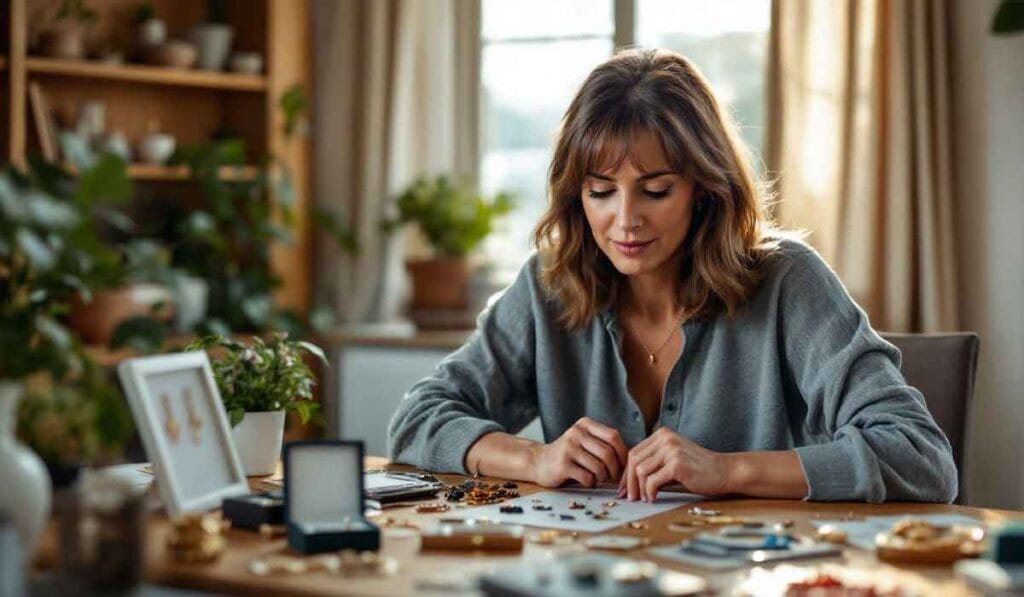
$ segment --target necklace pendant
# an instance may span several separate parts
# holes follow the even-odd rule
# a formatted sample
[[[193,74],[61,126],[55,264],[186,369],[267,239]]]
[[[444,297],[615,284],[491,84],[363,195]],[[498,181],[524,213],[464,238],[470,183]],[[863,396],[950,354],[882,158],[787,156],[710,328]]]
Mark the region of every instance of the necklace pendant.
[[[654,354],[649,353],[649,364],[654,365],[656,364],[656,359]]]

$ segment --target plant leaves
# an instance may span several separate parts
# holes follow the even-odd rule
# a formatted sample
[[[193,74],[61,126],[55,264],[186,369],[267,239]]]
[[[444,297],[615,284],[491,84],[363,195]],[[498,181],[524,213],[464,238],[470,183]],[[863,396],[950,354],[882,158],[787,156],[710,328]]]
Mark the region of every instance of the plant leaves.
[[[63,325],[48,317],[40,316],[35,319],[35,326],[38,332],[47,339],[55,346],[62,350],[70,349],[72,341],[70,332]]]
[[[131,181],[126,175],[125,162],[114,154],[107,153],[102,155],[94,166],[81,172],[76,199],[83,204],[89,205],[98,200],[117,202],[122,202],[128,199],[132,192]]]
[[[259,326],[268,320],[273,310],[273,303],[270,295],[263,295],[261,296],[251,296],[243,299],[241,306],[243,312],[248,319]]]
[[[232,427],[237,426],[243,419],[245,415],[245,411],[242,407],[231,408],[228,412],[229,420]]]
[[[323,364],[328,365],[328,360],[323,350],[318,346],[307,341],[301,341],[297,344],[318,358]]]
[[[993,20],[992,28],[992,32],[996,34],[1010,34],[1019,32],[1024,30],[1024,3],[1019,0],[1003,0]]]
[[[41,228],[49,230],[60,230],[72,228],[78,224],[80,220],[77,211],[70,205],[53,199],[41,192],[30,192],[25,195],[25,199],[29,220]]]
[[[16,238],[18,246],[25,255],[31,265],[35,268],[41,271],[46,271],[52,268],[56,260],[56,257],[50,246],[45,243],[36,233],[26,228],[21,228],[17,230]]]
[[[164,324],[150,317],[142,316],[136,316],[123,321],[115,328],[110,341],[110,348],[117,349],[124,347],[131,347],[143,354],[154,354],[160,350],[167,336],[167,329]]]

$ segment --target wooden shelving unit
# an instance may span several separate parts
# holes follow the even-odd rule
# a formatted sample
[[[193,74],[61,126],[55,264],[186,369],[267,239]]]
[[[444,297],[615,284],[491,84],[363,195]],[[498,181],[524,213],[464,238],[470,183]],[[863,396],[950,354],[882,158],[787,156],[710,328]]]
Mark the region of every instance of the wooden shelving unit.
[[[183,86],[235,91],[265,92],[267,88],[267,79],[263,76],[238,74],[131,64],[125,65],[116,65],[80,60],[66,60],[37,57],[29,57],[26,61],[26,67],[30,76],[36,73],[62,75],[73,77],[98,79],[160,85]]]
[[[130,179],[141,181],[185,181],[191,179],[191,173],[186,166],[167,166],[138,163],[128,164],[126,171]],[[220,179],[228,181],[251,181],[256,179],[259,174],[258,168],[250,166],[242,167],[225,167],[220,170]],[[63,168],[73,173],[77,170],[73,165],[65,164]]]
[[[61,128],[72,128],[79,110],[85,101],[102,101],[106,107],[106,130],[123,132],[133,146],[154,127],[175,137],[179,147],[208,142],[216,130],[231,129],[246,142],[248,163],[257,164],[270,155],[290,168],[295,194],[293,230],[294,244],[271,247],[273,267],[284,283],[275,296],[278,305],[304,312],[311,303],[312,265],[312,237],[308,206],[310,187],[311,146],[308,138],[286,138],[278,102],[282,94],[297,83],[310,91],[312,66],[310,0],[224,0],[227,21],[234,29],[233,50],[255,51],[264,55],[263,75],[177,69],[139,64],[114,65],[87,60],[65,60],[39,56],[35,44],[56,14],[61,0],[0,0],[0,161],[25,165],[27,156],[40,151],[28,86],[33,81],[42,89]],[[87,45],[90,50],[114,46],[130,57],[135,36],[130,19],[140,0],[87,0],[86,4],[99,16],[88,30]],[[187,197],[190,205],[201,205],[202,199],[186,168],[136,164],[129,165],[128,173],[136,182],[137,199],[165,196]],[[208,0],[150,0],[158,16],[167,23],[168,38],[185,38],[190,27],[205,20]],[[224,179],[253,180],[259,173],[255,167],[224,170]]]

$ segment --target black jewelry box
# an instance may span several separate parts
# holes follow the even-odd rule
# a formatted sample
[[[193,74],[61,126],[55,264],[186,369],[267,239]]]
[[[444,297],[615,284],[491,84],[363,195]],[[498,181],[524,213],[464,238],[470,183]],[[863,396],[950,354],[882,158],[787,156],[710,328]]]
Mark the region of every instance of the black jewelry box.
[[[284,470],[284,506],[289,545],[297,551],[308,554],[345,549],[378,550],[380,543],[380,533],[378,528],[365,519],[363,511],[363,442],[330,440],[294,442],[286,444],[283,454]]]
[[[222,513],[225,518],[231,521],[232,527],[253,530],[259,530],[260,525],[264,524],[277,525],[283,524],[284,516],[284,496],[281,490],[225,498],[222,503]]]

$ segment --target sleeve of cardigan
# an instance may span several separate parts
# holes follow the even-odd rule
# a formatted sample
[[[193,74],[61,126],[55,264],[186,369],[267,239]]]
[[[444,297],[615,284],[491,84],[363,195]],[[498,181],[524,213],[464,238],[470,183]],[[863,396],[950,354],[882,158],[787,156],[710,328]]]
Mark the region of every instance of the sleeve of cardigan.
[[[809,484],[808,500],[856,500],[879,502],[890,500],[951,502],[957,494],[957,472],[948,440],[932,418],[919,391],[907,385],[899,369],[900,351],[880,338],[833,271],[813,250],[805,247],[793,256],[781,286],[781,328],[787,362],[806,404],[808,424],[824,442],[795,448]]]
[[[407,392],[389,423],[388,443],[391,460],[415,465],[432,471],[466,473],[465,456],[472,444],[483,435],[494,431],[517,432],[537,416],[537,408],[534,357],[534,283],[531,260],[520,272],[515,282],[485,309],[478,318],[476,330],[461,348],[444,359],[430,376],[418,382]]]

